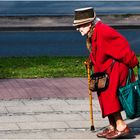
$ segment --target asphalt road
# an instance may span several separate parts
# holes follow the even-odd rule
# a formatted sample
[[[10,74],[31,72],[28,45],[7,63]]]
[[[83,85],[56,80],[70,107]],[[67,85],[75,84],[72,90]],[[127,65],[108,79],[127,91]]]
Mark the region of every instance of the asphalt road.
[[[8,56],[39,56],[43,55],[54,56],[87,56],[88,52],[85,46],[85,37],[82,37],[79,32],[78,32],[74,30],[55,30],[51,31],[10,31],[6,31],[0,32],[0,55],[1,57]],[[119,31],[127,38],[130,44],[132,49],[134,50],[136,54],[140,54],[140,50],[139,46],[140,42],[140,29],[120,29]]]

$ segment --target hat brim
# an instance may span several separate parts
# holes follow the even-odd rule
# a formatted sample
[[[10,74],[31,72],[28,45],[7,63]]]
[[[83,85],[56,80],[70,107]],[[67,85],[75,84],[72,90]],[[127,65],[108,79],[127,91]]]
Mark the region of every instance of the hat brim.
[[[89,18],[81,20],[74,20],[73,25],[74,26],[82,25],[93,21],[95,18],[94,16],[93,18]]]

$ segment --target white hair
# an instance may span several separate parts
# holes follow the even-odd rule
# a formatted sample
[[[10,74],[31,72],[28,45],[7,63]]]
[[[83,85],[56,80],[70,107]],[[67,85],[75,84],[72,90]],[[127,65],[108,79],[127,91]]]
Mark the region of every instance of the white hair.
[[[93,20],[93,23],[94,25],[98,23],[100,20],[101,22],[101,19],[97,17]]]

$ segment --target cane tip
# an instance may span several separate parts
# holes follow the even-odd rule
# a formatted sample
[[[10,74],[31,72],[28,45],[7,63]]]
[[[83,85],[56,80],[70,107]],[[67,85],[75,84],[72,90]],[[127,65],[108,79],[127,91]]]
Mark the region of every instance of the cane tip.
[[[95,130],[94,126],[91,126],[91,129],[89,130],[94,131]]]

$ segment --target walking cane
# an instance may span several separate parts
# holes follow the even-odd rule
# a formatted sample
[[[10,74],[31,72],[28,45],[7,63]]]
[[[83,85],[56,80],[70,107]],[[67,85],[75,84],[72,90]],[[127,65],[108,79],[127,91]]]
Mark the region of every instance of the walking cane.
[[[86,67],[87,71],[88,79],[88,87],[89,99],[90,111],[90,115],[91,129],[90,128],[91,131],[95,130],[93,120],[93,114],[92,101],[92,93],[90,89],[89,90],[90,82],[90,71],[92,66],[91,65],[89,62],[85,61],[84,63]]]

